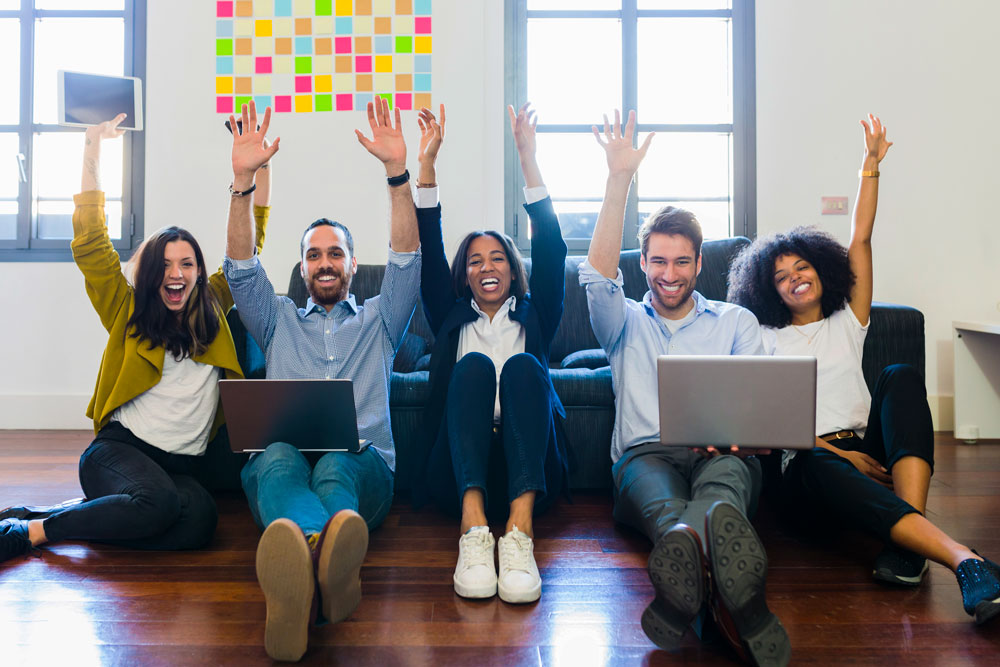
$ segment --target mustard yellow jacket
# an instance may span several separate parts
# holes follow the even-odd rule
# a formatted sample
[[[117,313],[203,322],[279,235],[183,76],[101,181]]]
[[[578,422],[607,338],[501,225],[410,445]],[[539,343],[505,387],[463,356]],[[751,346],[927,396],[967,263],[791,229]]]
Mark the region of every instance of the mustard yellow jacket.
[[[75,196],[75,209],[73,217],[74,236],[71,247],[75,261],[84,276],[87,293],[109,336],[98,374],[95,391],[86,414],[93,420],[95,434],[108,423],[114,410],[153,387],[162,377],[165,352],[163,347],[150,348],[148,341],[142,342],[128,335],[127,324],[136,308],[133,289],[122,273],[120,259],[108,235],[104,214],[105,194],[99,191],[88,191]],[[220,326],[218,333],[205,352],[193,360],[223,369],[227,378],[243,378],[225,313],[233,306],[233,299],[221,268],[207,280],[221,307],[218,313]],[[270,207],[254,207],[257,252],[262,248]],[[225,418],[220,404],[217,410],[210,437],[214,437]]]

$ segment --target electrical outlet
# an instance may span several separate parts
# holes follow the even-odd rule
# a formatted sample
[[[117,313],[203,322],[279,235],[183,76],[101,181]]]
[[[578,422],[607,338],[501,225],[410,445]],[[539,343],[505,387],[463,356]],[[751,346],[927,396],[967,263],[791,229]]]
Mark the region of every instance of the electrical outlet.
[[[821,199],[821,215],[846,215],[848,198],[845,196],[823,196]]]

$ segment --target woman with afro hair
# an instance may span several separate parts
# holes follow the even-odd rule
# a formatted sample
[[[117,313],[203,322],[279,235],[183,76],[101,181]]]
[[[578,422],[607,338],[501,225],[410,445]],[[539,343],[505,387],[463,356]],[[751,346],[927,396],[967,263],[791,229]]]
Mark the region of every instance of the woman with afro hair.
[[[815,356],[817,360],[816,446],[812,450],[782,452],[781,490],[785,507],[817,508],[877,535],[887,545],[874,562],[873,575],[877,581],[904,586],[919,586],[927,569],[927,558],[950,568],[959,580],[965,610],[980,624],[1000,614],[1000,567],[952,539],[924,517],[933,465],[933,430],[923,380],[913,366],[892,364],[881,372],[871,396],[862,373],[862,356],[872,302],[873,280],[871,239],[877,205],[879,165],[891,145],[879,118],[871,115],[863,121],[865,148],[849,247],[845,248],[830,235],[815,228],[801,227],[758,239],[739,254],[730,270],[728,300],[752,310],[764,328],[764,347],[770,354]]]

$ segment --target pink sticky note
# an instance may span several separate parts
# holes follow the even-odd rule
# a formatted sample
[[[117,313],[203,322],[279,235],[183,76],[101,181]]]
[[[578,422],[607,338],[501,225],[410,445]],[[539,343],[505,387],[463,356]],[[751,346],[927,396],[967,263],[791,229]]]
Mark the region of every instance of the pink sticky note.
[[[272,61],[271,57],[256,57],[256,65],[255,72],[258,74],[268,74],[272,73]]]
[[[431,17],[415,17],[414,22],[416,34],[431,34]]]
[[[295,76],[295,89],[296,93],[307,93],[312,92],[312,76]]]
[[[233,1],[220,1],[217,2],[217,17],[224,18],[233,17],[233,11],[234,5]]]
[[[395,96],[395,104],[398,109],[403,110],[412,110],[412,95],[408,93],[397,93]]]
[[[356,56],[355,61],[355,73],[368,73],[372,72],[372,56]]]
[[[352,46],[351,37],[335,37],[335,53],[340,54],[348,54],[352,52]]]
[[[292,112],[292,98],[288,95],[283,96],[276,96],[274,101],[275,105],[275,112]]]
[[[233,97],[217,97],[217,113],[226,113],[230,114],[233,113]]]
[[[336,97],[336,111],[348,111],[353,110],[353,96],[350,94],[338,94]]]

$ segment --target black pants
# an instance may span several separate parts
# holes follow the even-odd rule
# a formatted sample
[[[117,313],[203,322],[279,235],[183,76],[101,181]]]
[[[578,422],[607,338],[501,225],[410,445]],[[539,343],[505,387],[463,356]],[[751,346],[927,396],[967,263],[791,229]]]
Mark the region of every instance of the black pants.
[[[553,409],[546,371],[534,356],[522,353],[507,359],[501,372],[499,393],[502,417],[499,427],[495,429],[493,419],[497,392],[495,367],[489,358],[479,353],[468,353],[456,363],[448,389],[446,419],[451,456],[460,506],[463,495],[470,488],[482,488],[489,508],[489,490],[505,479],[507,488],[500,487],[508,503],[528,491],[536,491],[535,510],[540,512],[549,505],[562,486],[562,471],[556,448]],[[497,466],[494,444],[502,449],[502,463]]]
[[[802,520],[814,510],[819,510],[852,526],[860,527],[888,543],[890,530],[902,517],[918,511],[891,491],[859,471],[846,459],[828,450],[818,448],[798,452],[788,465],[782,478],[782,489],[785,507],[802,513]],[[893,465],[902,457],[915,456],[924,460],[933,468],[933,429],[923,381],[914,368],[908,365],[892,365],[883,370],[876,384],[865,437],[840,440],[831,443],[841,449],[863,452],[875,459],[891,472]],[[815,516],[809,518],[814,525]]]
[[[111,422],[103,428],[81,457],[79,467],[80,482],[87,501],[47,518],[43,524],[48,540],[79,539],[112,543],[139,549],[162,550],[196,549],[205,546],[210,540],[217,524],[217,509],[209,490],[237,490],[241,488],[240,471],[248,457],[231,452],[226,431],[223,426],[201,456],[173,454],[146,443],[118,422]]]

